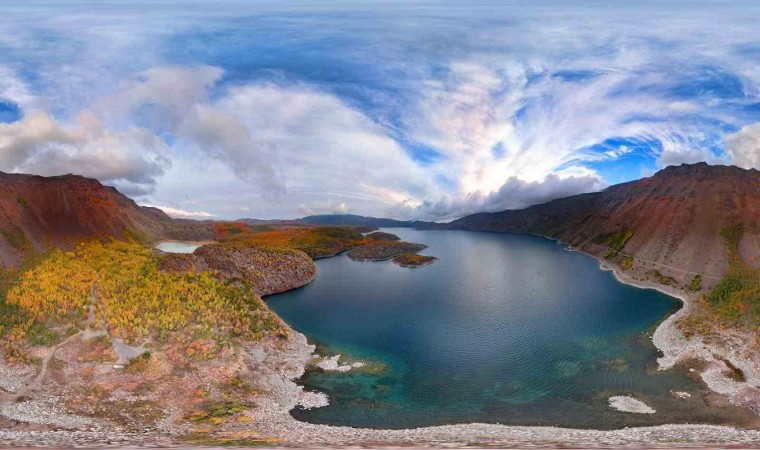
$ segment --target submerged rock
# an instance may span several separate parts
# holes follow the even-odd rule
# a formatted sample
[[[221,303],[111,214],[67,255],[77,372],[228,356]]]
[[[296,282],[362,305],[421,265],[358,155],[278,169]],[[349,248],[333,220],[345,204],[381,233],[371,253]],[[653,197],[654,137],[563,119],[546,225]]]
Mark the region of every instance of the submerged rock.
[[[609,406],[623,412],[643,414],[653,414],[657,411],[650,407],[643,402],[630,396],[614,396],[609,398]]]
[[[347,372],[354,368],[359,368],[365,365],[364,363],[358,362],[351,364],[340,364],[339,360],[341,356],[340,354],[329,357],[325,357],[315,364],[316,366],[325,371]]]

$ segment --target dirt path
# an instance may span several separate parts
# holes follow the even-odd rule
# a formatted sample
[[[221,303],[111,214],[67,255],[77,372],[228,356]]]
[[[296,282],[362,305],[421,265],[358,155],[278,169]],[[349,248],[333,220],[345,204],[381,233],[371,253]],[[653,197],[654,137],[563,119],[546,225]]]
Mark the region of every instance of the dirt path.
[[[47,369],[50,361],[58,350],[70,342],[75,338],[81,336],[82,330],[70,336],[54,347],[42,361],[41,368],[36,377],[28,384],[15,393],[9,395],[2,400],[9,401],[15,401],[23,396],[31,390],[41,384],[47,373]]]
[[[49,363],[57,351],[77,337],[81,337],[86,331],[79,331],[64,340],[58,344],[43,358],[40,370],[33,380],[25,386],[20,389],[16,392],[12,393],[0,390],[0,401],[8,401],[13,402],[25,395],[31,390],[40,385],[46,376]],[[92,288],[92,299],[89,308],[88,328],[93,319],[94,313],[94,304],[97,300],[97,281]]]

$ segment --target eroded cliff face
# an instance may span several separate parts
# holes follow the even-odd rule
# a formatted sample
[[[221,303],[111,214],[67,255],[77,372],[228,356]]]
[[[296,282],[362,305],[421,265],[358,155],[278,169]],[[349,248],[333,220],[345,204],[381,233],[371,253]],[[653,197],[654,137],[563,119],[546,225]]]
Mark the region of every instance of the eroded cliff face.
[[[610,250],[609,236],[630,230],[633,234],[625,242],[621,252],[634,257],[632,269],[644,273],[656,270],[682,284],[688,283],[696,273],[709,275],[703,279],[707,288],[716,283],[726,272],[728,265],[727,247],[721,232],[727,227],[742,223],[745,229],[740,247],[745,261],[757,264],[760,251],[760,172],[729,166],[712,166],[701,163],[666,168],[651,177],[610,187],[601,192],[568,197],[524,209],[471,215],[448,224],[446,228],[470,230],[511,232],[541,235],[560,240],[596,256],[605,256]]]
[[[149,242],[163,237],[188,238],[209,238],[213,236],[210,225],[197,222],[172,219],[159,209],[142,207],[112,187],[102,185],[99,181],[75,175],[48,177],[18,174],[8,174],[0,172],[0,263],[7,265],[17,264],[25,252],[44,250],[53,246],[67,245],[81,239],[108,237],[119,239],[133,239],[143,242]]]

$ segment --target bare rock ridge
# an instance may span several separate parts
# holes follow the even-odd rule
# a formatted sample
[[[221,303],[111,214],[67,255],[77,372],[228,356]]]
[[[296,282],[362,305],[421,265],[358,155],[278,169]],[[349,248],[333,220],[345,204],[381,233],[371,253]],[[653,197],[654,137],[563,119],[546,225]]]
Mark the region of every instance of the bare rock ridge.
[[[728,227],[741,224],[744,229],[740,250],[745,261],[756,265],[760,260],[760,171],[743,169],[732,166],[715,166],[700,163],[668,167],[647,178],[612,186],[600,192],[566,197],[524,209],[471,215],[440,226],[449,229],[506,232],[540,235],[565,242],[578,249],[600,257],[616,251],[629,258],[635,270],[656,272],[685,284],[697,274],[702,274],[705,287],[713,286],[726,272],[728,265],[727,247],[721,232]],[[618,237],[619,248],[611,249],[610,238]]]

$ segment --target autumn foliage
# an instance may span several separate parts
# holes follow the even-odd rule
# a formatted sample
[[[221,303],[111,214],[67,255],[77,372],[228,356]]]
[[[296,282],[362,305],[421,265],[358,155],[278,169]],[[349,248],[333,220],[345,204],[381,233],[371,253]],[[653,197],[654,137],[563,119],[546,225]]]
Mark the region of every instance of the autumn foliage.
[[[95,241],[80,244],[70,251],[55,250],[34,268],[23,274],[17,285],[8,292],[6,302],[9,307],[17,307],[28,320],[5,332],[5,340],[23,338],[33,326],[40,324],[53,328],[74,327],[81,330],[87,327],[97,330],[105,329],[111,337],[122,338],[131,343],[138,343],[149,339],[159,341],[166,338],[168,332],[181,331],[183,345],[192,350],[191,354],[209,350],[209,342],[216,343],[239,337],[255,338],[279,328],[279,324],[254,292],[242,282],[224,282],[207,273],[171,273],[158,270],[158,260],[150,249],[138,244],[116,241],[106,244]]]

